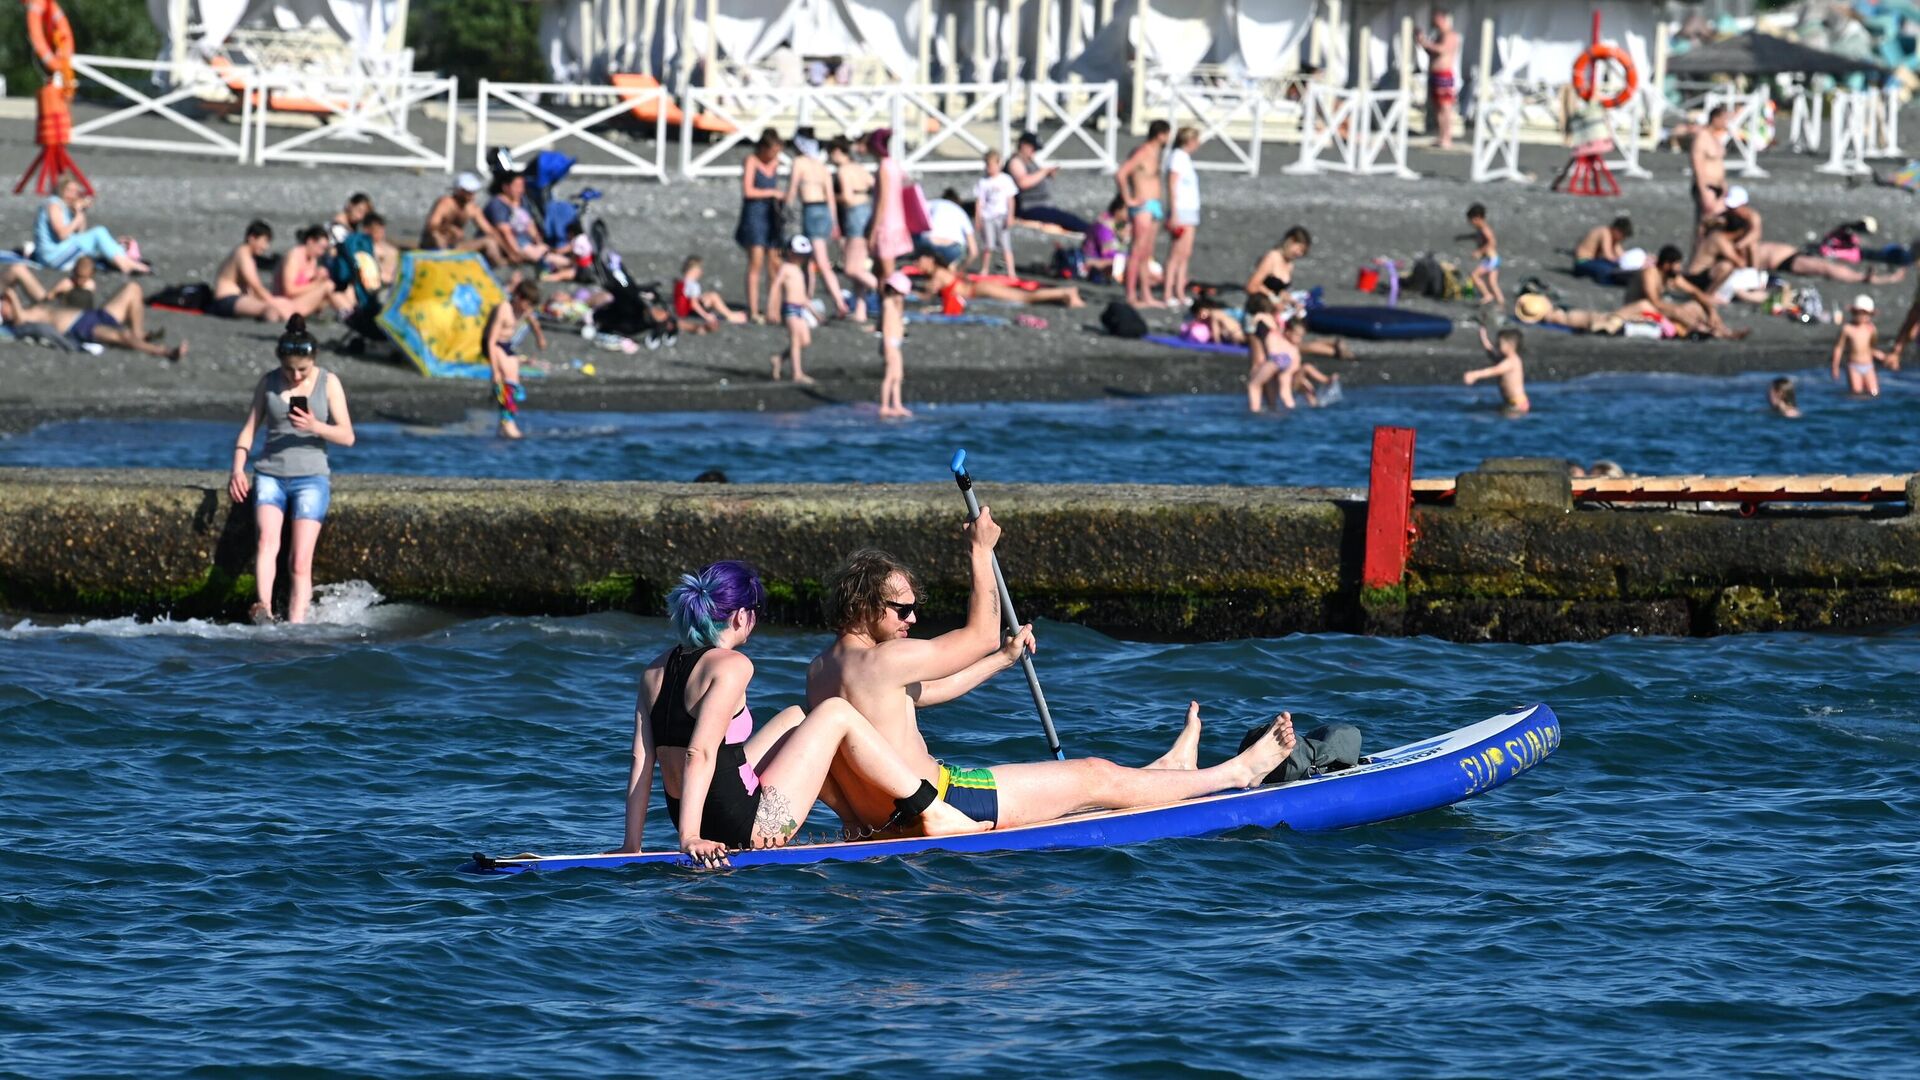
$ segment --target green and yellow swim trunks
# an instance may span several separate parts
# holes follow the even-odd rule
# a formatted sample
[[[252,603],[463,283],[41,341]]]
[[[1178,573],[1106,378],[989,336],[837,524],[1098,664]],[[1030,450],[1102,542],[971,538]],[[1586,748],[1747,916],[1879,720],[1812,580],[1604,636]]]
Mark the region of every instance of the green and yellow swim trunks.
[[[935,785],[939,797],[972,820],[996,825],[998,814],[998,798],[996,781],[991,770],[983,768],[973,769],[955,768],[941,762]]]

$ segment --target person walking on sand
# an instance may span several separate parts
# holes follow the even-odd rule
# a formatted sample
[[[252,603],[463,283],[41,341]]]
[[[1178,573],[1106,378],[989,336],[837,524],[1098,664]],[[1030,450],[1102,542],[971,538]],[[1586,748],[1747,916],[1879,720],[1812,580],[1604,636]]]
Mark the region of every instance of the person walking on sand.
[[[877,179],[868,244],[875,261],[875,276],[883,281],[895,272],[898,261],[912,255],[915,249],[915,238],[908,225],[905,203],[909,182],[905,169],[891,154],[892,130],[883,128],[870,133],[866,141],[868,152],[877,160]]]
[[[1451,11],[1437,6],[1432,10],[1430,30],[1416,41],[1429,58],[1427,116],[1429,132],[1436,137],[1435,149],[1448,150],[1453,146],[1453,128],[1459,91],[1458,74],[1462,37],[1454,27]]]
[[[1470,386],[1483,379],[1498,378],[1503,402],[1503,411],[1510,416],[1519,416],[1530,412],[1530,404],[1525,391],[1523,361],[1521,355],[1523,336],[1521,331],[1510,328],[1499,331],[1497,342],[1489,338],[1485,325],[1478,328],[1482,347],[1495,362],[1490,366],[1463,373],[1463,384]]]
[[[350,447],[356,441],[344,389],[337,378],[315,364],[316,343],[306,329],[304,316],[291,316],[275,347],[279,365],[260,378],[234,448],[228,492],[236,505],[253,499],[258,536],[255,561],[256,600],[249,613],[255,623],[275,622],[272,605],[284,519],[292,516],[292,550],[289,562],[290,587],[286,621],[299,624],[307,619],[312,589],[312,559],[330,503],[328,444]],[[255,464],[252,484],[245,469],[258,429],[266,427],[265,453]]]
[[[778,179],[778,158],[783,144],[779,135],[771,130],[762,131],[753,151],[744,164],[741,181],[742,210],[735,232],[735,241],[748,255],[748,313],[750,322],[761,323],[765,318],[760,305],[761,280],[766,269],[768,251],[778,244],[780,227],[779,210],[781,191]]]
[[[1169,803],[1258,784],[1290,757],[1295,745],[1290,714],[1282,713],[1239,755],[1209,768],[1198,766],[1198,704],[1190,704],[1185,728],[1167,753],[1144,768],[1129,768],[1096,758],[964,768],[935,759],[918,724],[918,709],[954,700],[1011,666],[1036,646],[1031,625],[1002,641],[993,552],[1002,531],[986,506],[963,528],[972,584],[964,626],[929,640],[912,639],[922,592],[910,569],[886,553],[872,549],[855,552],[834,573],[826,587],[826,616],[837,637],[807,668],[807,694],[810,707],[841,697],[860,711],[917,776],[934,784],[939,797],[973,821],[1002,830],[1093,810],[1115,810]],[[838,760],[821,795],[849,829],[864,831],[885,825],[894,810],[892,794],[878,790]]]
[[[625,803],[624,853],[641,851],[656,763],[670,819],[678,831],[679,849],[702,864],[721,865],[730,851],[785,846],[802,828],[833,768],[838,767],[889,802],[881,828],[930,836],[983,831],[985,827],[941,800],[931,782],[920,777],[859,712],[843,699],[828,698],[803,709],[789,706],[756,731],[746,697],[756,668],[742,651],[756,628],[767,594],[754,568],[738,561],[721,561],[681,578],[666,600],[677,643],[651,661],[641,674]]]
[[[1166,120],[1154,120],[1149,126],[1146,139],[1122,164],[1116,175],[1118,192],[1128,207],[1131,234],[1124,278],[1125,300],[1136,307],[1162,307],[1152,294],[1147,272],[1156,245],[1159,226],[1166,216],[1162,195],[1162,157],[1171,136],[1171,127]]]
[[[1841,369],[1844,361],[1849,392],[1857,396],[1879,397],[1879,387],[1874,364],[1887,362],[1887,354],[1876,348],[1876,329],[1874,323],[1875,302],[1871,296],[1863,294],[1855,298],[1849,310],[1847,321],[1841,326],[1831,354],[1832,378],[1837,381],[1841,378]]]
[[[1496,235],[1488,222],[1485,206],[1476,202],[1466,211],[1466,219],[1473,231],[1470,235],[1476,242],[1474,253],[1477,262],[1470,278],[1480,296],[1480,303],[1504,307],[1504,299],[1497,280],[1500,263]]]
[[[849,307],[843,297],[831,260],[830,242],[836,234],[835,217],[832,201],[833,178],[824,161],[819,143],[811,137],[797,135],[793,144],[796,152],[792,159],[791,175],[785,198],[786,203],[799,202],[801,213],[801,233],[811,242],[812,254],[807,273],[809,299],[813,293],[813,284],[816,279],[824,284],[826,293],[839,319],[850,318]]]
[[[774,273],[768,296],[768,311],[777,313],[788,334],[788,348],[783,352],[774,352],[771,357],[772,379],[777,382],[782,378],[783,361],[790,361],[793,381],[800,385],[811,385],[815,381],[803,371],[803,351],[811,343],[812,309],[807,299],[805,279],[802,268],[812,256],[814,248],[805,236],[794,236],[789,243],[784,262]]]
[[[868,295],[877,291],[880,285],[873,273],[874,261],[869,247],[868,236],[874,214],[873,195],[876,181],[872,173],[854,157],[852,144],[844,136],[834,138],[829,145],[829,159],[834,167],[834,180],[845,273],[853,287],[852,319],[863,323],[868,317]]]
[[[1167,180],[1170,247],[1164,282],[1164,302],[1169,306],[1185,307],[1190,267],[1200,216],[1200,189],[1197,171],[1191,155],[1200,146],[1201,138],[1198,129],[1188,126],[1179,129],[1167,158]]]
[[[530,316],[541,302],[540,287],[532,280],[521,280],[515,284],[507,300],[497,305],[489,315],[483,335],[483,346],[489,367],[494,401],[497,411],[499,435],[511,439],[520,439],[523,434],[517,422],[519,413],[526,396],[520,377],[520,358],[515,350],[521,331],[521,321],[526,319],[529,328],[538,334],[538,325]]]
[[[880,388],[879,416],[883,418],[911,418],[913,413],[904,406],[902,399],[904,373],[905,303],[912,290],[912,282],[904,272],[896,271],[883,285],[880,316],[880,348],[883,365],[883,376]]]

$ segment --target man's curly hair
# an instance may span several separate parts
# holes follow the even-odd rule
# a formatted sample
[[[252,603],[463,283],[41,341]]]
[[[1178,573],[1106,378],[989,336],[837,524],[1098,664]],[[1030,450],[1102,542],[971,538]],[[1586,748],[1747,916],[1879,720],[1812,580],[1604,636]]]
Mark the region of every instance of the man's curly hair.
[[[888,579],[896,573],[904,577],[910,590],[918,598],[920,589],[919,582],[911,570],[888,553],[877,549],[862,549],[851,554],[834,573],[828,583],[824,601],[824,614],[829,625],[836,633],[869,632],[878,622],[884,611]]]

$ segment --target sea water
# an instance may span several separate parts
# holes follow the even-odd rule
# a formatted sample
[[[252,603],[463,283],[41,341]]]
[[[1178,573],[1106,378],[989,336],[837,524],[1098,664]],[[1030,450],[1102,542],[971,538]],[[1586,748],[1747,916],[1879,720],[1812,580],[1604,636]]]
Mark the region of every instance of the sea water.
[[[1191,696],[1204,704],[1203,760],[1224,756],[1247,726],[1289,708],[1300,725],[1343,719],[1382,749],[1541,700],[1558,710],[1566,741],[1548,761],[1502,788],[1442,811],[1333,835],[1259,831],[1104,849],[709,871],[671,868],[478,878],[456,871],[470,852],[588,852],[618,845],[637,670],[667,643],[664,622],[625,615],[471,619],[381,603],[365,585],[323,594],[317,626],[260,628],[194,623],[0,621],[0,1074],[354,1077],[941,1075],[1694,1076],[1910,1075],[1920,1048],[1920,688],[1920,634],[1782,635],[1527,646],[1325,636],[1182,645],[1121,642],[1078,627],[1042,624],[1039,669],[1068,751],[1141,763],[1165,749]],[[1043,745],[1022,681],[1008,674],[922,719],[936,752],[966,765],[1038,759]],[[820,634],[767,632],[750,641],[759,715],[797,700]],[[648,847],[675,843],[656,796]]]
[[[1383,423],[1417,429],[1416,468],[1420,475],[1451,476],[1495,455],[1562,456],[1586,465],[1605,458],[1639,474],[1783,474],[1908,472],[1920,465],[1920,428],[1911,421],[1920,399],[1920,382],[1890,374],[1879,400],[1850,399],[1818,370],[1797,373],[1805,418],[1785,421],[1766,409],[1768,376],[1603,375],[1530,387],[1534,413],[1514,420],[1500,414],[1492,386],[1355,387],[1336,406],[1277,414],[1247,414],[1243,398],[1214,395],[1115,397],[1086,402],[919,405],[913,421],[878,421],[871,406],[847,405],[790,413],[728,412],[625,414],[540,412],[537,386],[523,423],[531,437],[513,444],[495,437],[491,412],[475,412],[467,423],[436,427],[369,422],[357,423],[357,446],[329,451],[335,471],[583,480],[689,480],[712,468],[739,482],[942,481],[952,449],[965,447],[982,482],[1099,482],[1363,486],[1367,480],[1372,428]],[[230,466],[234,423],[123,420],[60,422],[0,441],[0,466],[172,467],[224,471]]]

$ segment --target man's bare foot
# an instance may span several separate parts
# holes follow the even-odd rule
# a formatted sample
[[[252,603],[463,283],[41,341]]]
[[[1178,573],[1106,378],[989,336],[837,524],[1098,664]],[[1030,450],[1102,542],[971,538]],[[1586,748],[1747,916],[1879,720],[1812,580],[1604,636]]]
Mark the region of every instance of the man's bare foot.
[[[776,353],[771,356],[771,379],[774,381],[781,381],[784,364],[784,353]]]
[[[1190,701],[1182,733],[1178,736],[1167,753],[1144,768],[1150,769],[1171,770],[1197,770],[1198,748],[1202,725],[1200,717],[1200,707],[1197,701]]]
[[[815,379],[800,372],[797,369],[792,380],[798,385],[810,386],[815,384]]]
[[[1292,754],[1296,741],[1292,726],[1290,712],[1282,712],[1275,720],[1264,737],[1257,740],[1249,747],[1227,763],[1241,778],[1236,786],[1246,788],[1258,786],[1264,778],[1281,765]]]

